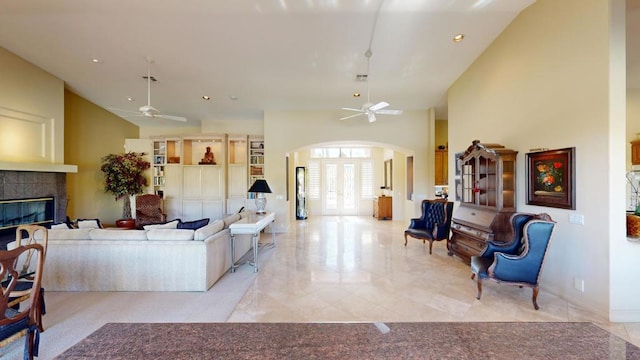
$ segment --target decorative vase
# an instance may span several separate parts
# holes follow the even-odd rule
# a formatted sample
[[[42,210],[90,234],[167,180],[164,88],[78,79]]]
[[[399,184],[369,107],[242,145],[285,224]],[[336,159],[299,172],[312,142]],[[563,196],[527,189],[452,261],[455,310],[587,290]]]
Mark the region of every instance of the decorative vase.
[[[118,219],[120,220],[116,220],[116,227],[126,229],[131,229],[135,228],[135,219]]]

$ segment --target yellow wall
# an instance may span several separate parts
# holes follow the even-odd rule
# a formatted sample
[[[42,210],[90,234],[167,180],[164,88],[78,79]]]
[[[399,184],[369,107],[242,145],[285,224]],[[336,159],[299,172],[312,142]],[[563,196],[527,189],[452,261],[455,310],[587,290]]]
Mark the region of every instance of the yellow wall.
[[[621,39],[610,39],[611,2],[599,0],[539,0],[522,12],[494,42],[449,89],[449,127],[457,129],[449,132],[449,147],[462,150],[475,139],[490,143],[499,143],[518,151],[518,211],[549,213],[558,223],[542,276],[542,287],[567,299],[607,316],[610,302],[609,263],[610,244],[627,244],[624,234],[623,164],[615,159],[623,157],[625,144],[621,135],[625,125],[618,106],[611,105],[610,99],[624,99],[624,85],[610,63],[617,63],[625,55],[616,46]],[[576,147],[576,210],[569,210],[525,205],[525,153],[534,148],[558,148]],[[585,225],[567,223],[570,214],[584,214]],[[576,279],[585,281],[585,292],[576,291],[573,283]],[[638,259],[640,248],[630,249]]]
[[[136,138],[140,135],[138,127],[77,95],[69,91],[65,91],[64,103],[66,124],[65,137],[65,157],[67,161],[78,166],[78,174],[67,174],[67,190],[69,200],[67,214],[72,218],[99,218],[103,223],[112,224],[118,219],[122,217],[122,201],[116,202],[112,196],[104,192],[102,172],[100,170],[101,158],[110,153],[119,153],[124,152],[124,138]]]
[[[63,101],[64,93],[64,82],[58,78],[39,68],[1,47],[0,48],[0,106],[11,110],[29,113],[44,117],[53,119],[53,149],[45,148],[47,158],[53,159],[53,163],[61,164],[65,162],[64,155],[64,130],[65,126]],[[20,161],[19,159],[15,159],[9,154],[0,153],[0,161]]]
[[[435,120],[435,148],[438,148],[440,146],[444,146],[448,148],[448,120]]]

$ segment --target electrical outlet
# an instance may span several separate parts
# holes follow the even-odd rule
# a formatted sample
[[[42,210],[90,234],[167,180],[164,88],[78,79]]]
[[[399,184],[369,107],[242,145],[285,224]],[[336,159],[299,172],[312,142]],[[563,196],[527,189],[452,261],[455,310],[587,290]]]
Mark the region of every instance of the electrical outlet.
[[[569,214],[569,223],[584,225],[584,215],[580,214]]]
[[[584,292],[584,280],[576,277],[574,279],[574,288],[579,291],[582,292]]]

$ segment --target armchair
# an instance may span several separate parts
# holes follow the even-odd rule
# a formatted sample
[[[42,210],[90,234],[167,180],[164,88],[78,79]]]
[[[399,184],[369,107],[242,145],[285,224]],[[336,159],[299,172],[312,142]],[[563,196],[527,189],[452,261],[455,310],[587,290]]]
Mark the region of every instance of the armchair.
[[[524,225],[531,220],[535,219],[552,221],[551,217],[545,213],[536,214],[528,213],[515,213],[511,215],[510,220],[512,239],[508,241],[490,241],[486,243],[486,246],[479,255],[480,257],[493,260],[493,254],[497,252],[512,255],[517,254],[521,247],[524,228]]]
[[[450,229],[453,207],[453,202],[448,202],[445,200],[423,200],[421,204],[422,214],[420,218],[412,218],[409,227],[404,231],[405,247],[407,244],[407,239],[409,236],[417,239],[422,239],[424,244],[428,240],[430,244],[429,247],[429,254],[432,254],[432,249],[433,241],[448,240],[449,238]]]
[[[523,225],[521,241],[516,241],[508,247],[512,254],[496,251],[494,245],[489,245],[481,255],[471,257],[471,263],[472,279],[476,278],[478,292],[476,298],[480,299],[482,292],[482,284],[485,279],[492,280],[496,282],[532,288],[532,301],[534,308],[538,311],[537,297],[539,290],[539,283],[544,261],[555,226],[555,222],[548,220],[533,219],[526,221]],[[512,217],[513,224],[519,224],[527,216]]]
[[[0,348],[24,336],[25,340],[24,359],[31,359],[38,354],[39,334],[36,311],[40,297],[41,284],[44,256],[44,248],[38,244],[25,245],[6,251],[0,251],[0,279],[3,279],[3,285],[0,289]],[[15,296],[14,292],[19,281],[20,270],[19,265],[25,261],[24,256],[32,257],[35,253],[37,261],[33,274],[33,285],[29,290],[29,300],[23,303],[18,309],[14,309],[11,304],[11,299]]]
[[[166,214],[163,213],[162,208],[162,198],[158,195],[150,194],[137,195],[135,199],[136,211],[136,226],[139,230],[145,225],[163,223],[166,221]]]

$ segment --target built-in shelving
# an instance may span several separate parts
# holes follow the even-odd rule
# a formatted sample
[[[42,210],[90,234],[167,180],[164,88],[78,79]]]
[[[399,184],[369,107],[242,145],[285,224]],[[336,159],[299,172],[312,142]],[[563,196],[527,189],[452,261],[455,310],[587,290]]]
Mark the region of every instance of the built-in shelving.
[[[259,179],[264,179],[264,138],[253,138],[249,137],[249,186]],[[249,196],[251,198],[255,195],[250,193]]]

